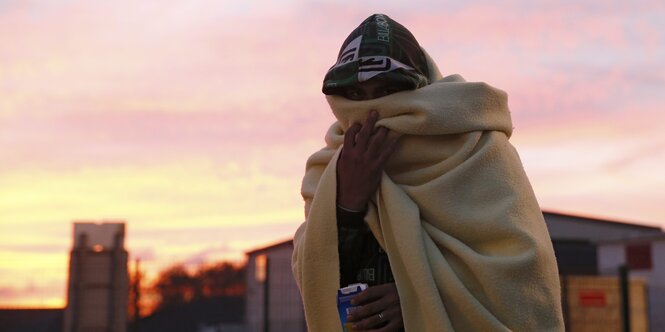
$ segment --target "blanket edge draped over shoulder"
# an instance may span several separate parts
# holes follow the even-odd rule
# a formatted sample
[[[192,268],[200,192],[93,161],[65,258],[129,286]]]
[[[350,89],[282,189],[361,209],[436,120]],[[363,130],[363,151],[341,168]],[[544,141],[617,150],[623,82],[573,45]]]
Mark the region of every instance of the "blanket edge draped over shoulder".
[[[540,209],[517,154],[508,140],[513,131],[505,93],[484,83],[466,82],[458,75],[452,75],[419,89],[401,92],[368,101],[352,101],[336,96],[326,96],[337,119],[326,135],[326,146],[308,159],[302,186],[306,220],[295,233],[292,269],[303,300],[308,329],[312,331],[341,331],[336,305],[336,292],[339,286],[339,264],[336,219],[336,165],[346,129],[355,122],[362,123],[371,110],[378,110],[381,125],[402,136],[400,145],[387,164],[379,189],[371,202],[365,220],[378,242],[388,254],[399,295],[406,331],[563,331],[559,279],[552,244]]]

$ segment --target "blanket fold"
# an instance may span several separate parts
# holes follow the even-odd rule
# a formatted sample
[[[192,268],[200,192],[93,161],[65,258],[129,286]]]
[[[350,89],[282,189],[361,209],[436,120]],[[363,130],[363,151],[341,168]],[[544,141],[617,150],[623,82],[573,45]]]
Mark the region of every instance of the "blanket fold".
[[[388,254],[399,295],[406,331],[563,331],[558,273],[551,242],[542,214],[517,154],[508,140],[513,130],[505,93],[484,83],[470,83],[453,74],[420,89],[401,92],[368,101],[352,101],[336,96],[326,96],[337,119],[326,134],[326,146],[308,159],[302,186],[306,218],[295,234],[292,268],[303,299],[309,331],[341,331],[335,300],[339,281],[336,218],[336,165],[346,129],[355,122],[363,123],[371,110],[378,110],[380,119],[377,124],[389,128],[393,134],[402,135],[399,146],[386,166],[379,189],[371,202],[365,220],[378,242]]]

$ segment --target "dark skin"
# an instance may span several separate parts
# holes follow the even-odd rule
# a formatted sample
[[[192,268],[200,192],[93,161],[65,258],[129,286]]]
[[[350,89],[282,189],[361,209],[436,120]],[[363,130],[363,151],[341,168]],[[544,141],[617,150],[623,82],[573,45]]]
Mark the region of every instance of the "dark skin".
[[[371,197],[377,190],[386,164],[396,147],[398,137],[390,138],[388,129],[384,127],[375,127],[378,120],[378,111],[371,111],[364,124],[354,123],[345,134],[344,146],[337,163],[337,179],[338,183],[337,204],[343,208],[356,211],[364,211]],[[355,297],[351,303],[360,306],[348,316],[348,320],[354,323],[353,328],[360,331],[369,331],[386,332],[399,331],[404,327],[399,298],[395,283],[388,283],[381,285],[370,287]],[[380,80],[370,80],[345,89],[342,93],[343,97],[353,100],[366,100],[382,97],[405,89]]]
[[[360,305],[347,316],[348,321],[354,322],[353,328],[357,331],[375,331],[380,332],[397,331],[401,331],[403,327],[403,321],[399,298],[395,283],[388,283],[376,286],[370,287],[355,297],[351,303],[355,305]]]

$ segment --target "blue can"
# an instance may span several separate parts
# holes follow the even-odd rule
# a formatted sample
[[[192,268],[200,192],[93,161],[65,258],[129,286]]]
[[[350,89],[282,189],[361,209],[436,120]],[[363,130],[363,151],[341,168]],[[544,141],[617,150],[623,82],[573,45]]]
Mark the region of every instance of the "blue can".
[[[351,305],[350,301],[358,294],[367,289],[368,285],[363,283],[356,283],[339,289],[337,296],[337,302],[338,310],[341,322],[343,328],[343,332],[351,332],[355,331],[351,327],[352,323],[347,322],[347,316],[350,312],[355,306]]]

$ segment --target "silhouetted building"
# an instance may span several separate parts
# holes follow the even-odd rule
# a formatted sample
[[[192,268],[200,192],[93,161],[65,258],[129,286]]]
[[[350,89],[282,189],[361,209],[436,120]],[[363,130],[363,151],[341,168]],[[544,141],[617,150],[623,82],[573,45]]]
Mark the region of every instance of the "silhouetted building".
[[[665,234],[661,228],[657,227],[563,214],[545,211],[543,213],[553,245],[561,278],[568,293],[563,299],[564,311],[568,318],[575,318],[585,310],[597,311],[596,319],[607,321],[611,318],[604,315],[606,309],[616,311],[615,319],[620,316],[619,304],[618,267],[626,264],[630,270],[632,314],[640,316],[639,326],[654,331],[665,331],[665,284]],[[289,240],[248,252],[246,322],[248,332],[273,331],[306,331],[302,305],[298,289],[292,276],[290,259],[293,251],[293,241]],[[595,323],[591,322],[585,326],[593,327]],[[583,323],[590,320],[577,319]],[[637,316],[632,320],[638,322]]]
[[[0,309],[0,332],[62,332],[63,322],[63,309]]]
[[[147,317],[141,318],[139,322],[132,325],[132,331],[149,332],[245,332],[244,317],[245,301],[244,296],[221,296],[219,297],[203,298],[186,303],[172,306],[156,312]]]
[[[127,328],[128,278],[127,264],[128,254],[124,247],[125,223],[100,223],[76,222],[73,229],[74,237],[74,242],[70,257],[67,305],[64,317],[64,332],[126,332]]]
[[[618,265],[613,266],[608,273],[605,262],[611,255],[604,250],[606,241],[620,241],[633,238],[658,237],[665,235],[659,227],[655,227],[615,221],[569,215],[551,212],[543,212],[545,219],[553,243],[560,275],[604,275],[616,273]]]
[[[291,271],[291,257],[293,250],[293,241],[290,240],[266,247],[247,252],[248,259],[246,276],[247,280],[246,320],[247,332],[303,332],[307,331],[301,297]]]

